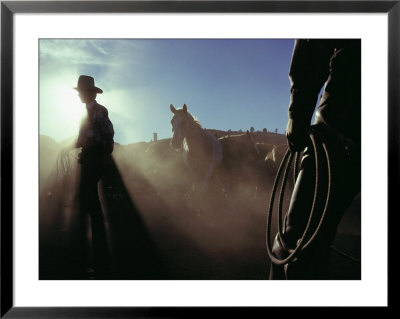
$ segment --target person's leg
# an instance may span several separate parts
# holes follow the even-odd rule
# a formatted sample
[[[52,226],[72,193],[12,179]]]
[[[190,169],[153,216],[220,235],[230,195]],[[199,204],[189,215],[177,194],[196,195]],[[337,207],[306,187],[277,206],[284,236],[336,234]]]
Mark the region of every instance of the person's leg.
[[[335,238],[338,226],[343,215],[359,191],[360,176],[356,167],[347,167],[343,166],[343,171],[334,175],[335,181],[332,189],[331,198],[324,220],[319,233],[312,243],[299,257],[295,262],[289,263],[286,269],[286,279],[318,279],[322,280],[331,279],[329,275],[329,261],[331,250],[330,248]]]
[[[73,234],[73,248],[75,252],[76,259],[75,264],[80,277],[86,278],[87,268],[88,264],[89,248],[89,244],[87,239],[88,227],[89,214],[90,206],[90,199],[88,195],[88,191],[90,188],[90,170],[84,162],[81,166],[79,186],[79,210],[76,228]]]
[[[272,261],[270,267],[269,280],[285,280],[286,278],[284,266],[274,264]],[[287,251],[283,248],[279,241],[278,235],[275,236],[274,242],[272,251],[275,257],[282,260],[283,259],[287,257],[288,255]]]
[[[285,217],[285,223],[283,236],[283,240],[290,249],[294,249],[296,247],[297,241],[302,235],[306,226],[312,206],[314,192],[315,178],[315,167],[313,154],[310,154],[309,150],[306,150],[302,158],[299,172],[293,191],[288,211]],[[272,251],[275,256],[280,259],[284,259],[289,255],[287,250],[280,241],[277,234],[275,239]],[[288,279],[286,276],[284,266],[279,266],[271,264],[270,279],[274,280],[279,279]]]
[[[337,137],[326,132],[326,136],[330,160],[332,181],[330,194],[330,198],[325,217],[317,236],[313,240],[311,244],[299,255],[297,259],[286,266],[286,279],[329,279],[328,268],[330,253],[330,246],[333,241],[342,216],[360,190],[361,176],[360,157],[356,154],[348,155]],[[310,213],[313,200],[315,180],[315,164],[313,154],[306,154],[302,161],[301,169],[286,218],[286,225],[283,241],[291,248],[296,247],[298,239],[302,236]],[[318,184],[318,189],[316,205],[316,217],[311,224],[312,234],[318,225],[326,202],[328,181],[327,162],[322,148],[318,148],[319,155]]]
[[[108,273],[110,265],[108,248],[106,231],[105,229],[104,216],[102,210],[98,192],[98,183],[102,176],[103,171],[101,165],[97,165],[93,167],[93,171],[89,193],[90,203],[90,210],[89,210],[91,221],[92,239],[92,243],[95,265],[95,270],[96,274],[100,275],[104,275]]]

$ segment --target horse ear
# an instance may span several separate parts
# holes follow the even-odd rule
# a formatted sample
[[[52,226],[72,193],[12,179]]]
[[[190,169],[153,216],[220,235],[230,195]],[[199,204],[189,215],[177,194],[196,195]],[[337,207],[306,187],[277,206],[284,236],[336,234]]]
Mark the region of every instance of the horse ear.
[[[187,106],[185,103],[183,106],[183,111],[186,112],[187,112]]]
[[[171,104],[170,103],[170,108],[171,112],[175,114],[176,112],[176,108]]]

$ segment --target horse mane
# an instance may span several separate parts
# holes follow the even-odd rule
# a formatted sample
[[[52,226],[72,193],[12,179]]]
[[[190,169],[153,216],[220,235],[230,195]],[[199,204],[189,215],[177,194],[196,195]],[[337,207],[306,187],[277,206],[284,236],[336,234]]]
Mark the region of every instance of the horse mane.
[[[195,126],[201,129],[203,128],[199,121],[188,111],[186,112],[183,111],[183,109],[179,109],[176,111],[184,114],[188,116],[191,120],[194,125]]]
[[[190,113],[188,111],[187,115],[188,114],[192,120],[194,125],[197,126],[197,127],[202,129],[203,128],[199,121]]]

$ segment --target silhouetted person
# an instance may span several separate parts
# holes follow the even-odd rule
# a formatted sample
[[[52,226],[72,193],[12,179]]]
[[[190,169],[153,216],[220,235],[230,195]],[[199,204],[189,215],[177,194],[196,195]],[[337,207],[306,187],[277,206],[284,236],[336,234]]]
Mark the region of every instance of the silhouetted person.
[[[330,156],[332,171],[332,191],[325,221],[320,233],[308,248],[293,261],[284,266],[271,265],[270,279],[329,279],[328,268],[329,264],[330,246],[334,239],[341,217],[361,189],[361,40],[296,40],[294,47],[289,74],[291,85],[291,97],[289,107],[289,117],[286,133],[290,149],[296,151],[304,150],[298,175],[284,224],[283,242],[276,236],[273,248],[274,255],[281,259],[288,256],[288,250],[295,249],[298,239],[302,236],[308,220],[313,200],[315,181],[315,168],[314,155],[306,145],[311,121],[320,90],[325,82],[325,88],[320,101],[315,118],[316,128],[321,131],[326,141]],[[318,208],[321,213],[325,203],[327,184],[327,166],[322,152],[320,159],[318,175],[322,178],[318,184],[320,192]]]
[[[102,177],[107,167],[111,162],[111,155],[114,143],[113,139],[114,133],[113,126],[108,116],[108,112],[106,108],[96,102],[96,95],[103,92],[101,89],[95,86],[93,77],[81,75],[78,81],[78,85],[76,89],[82,102],[86,104],[87,114],[81,123],[76,147],[81,148],[78,161],[81,167],[79,200],[80,208],[80,241],[82,245],[81,250],[86,247],[87,217],[90,216],[91,223],[92,241],[95,273],[98,278],[108,274],[110,266],[109,255],[105,228],[104,219],[98,194],[98,183]],[[86,261],[87,255],[83,249],[83,262]]]

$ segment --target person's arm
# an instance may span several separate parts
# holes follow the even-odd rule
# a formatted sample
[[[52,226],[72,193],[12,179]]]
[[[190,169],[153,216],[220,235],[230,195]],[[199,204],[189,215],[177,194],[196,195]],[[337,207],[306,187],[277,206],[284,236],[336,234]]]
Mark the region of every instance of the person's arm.
[[[105,108],[101,108],[96,111],[94,115],[95,130],[94,141],[104,152],[109,152],[110,145],[107,145],[113,140],[114,132],[112,123],[109,119],[107,110]]]
[[[300,151],[305,147],[313,113],[318,99],[318,95],[329,74],[329,65],[330,59],[333,53],[333,48],[331,40],[296,40],[295,43],[289,73],[290,87],[290,98],[288,114],[289,121],[287,125],[286,134],[290,149],[296,151]]]

